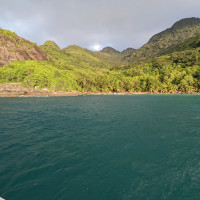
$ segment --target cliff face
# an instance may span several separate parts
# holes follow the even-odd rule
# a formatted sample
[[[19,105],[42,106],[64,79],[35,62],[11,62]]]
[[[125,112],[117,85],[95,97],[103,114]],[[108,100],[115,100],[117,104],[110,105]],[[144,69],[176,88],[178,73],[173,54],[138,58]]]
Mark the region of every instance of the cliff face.
[[[43,61],[48,60],[48,57],[46,53],[45,53],[35,44],[16,35],[16,34],[6,30],[0,29],[0,66],[10,64],[11,61],[18,60],[36,60]]]

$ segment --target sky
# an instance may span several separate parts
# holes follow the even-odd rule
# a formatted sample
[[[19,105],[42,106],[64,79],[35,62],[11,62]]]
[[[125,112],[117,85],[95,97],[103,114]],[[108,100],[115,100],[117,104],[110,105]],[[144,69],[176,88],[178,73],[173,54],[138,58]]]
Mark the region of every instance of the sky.
[[[155,34],[162,31],[167,28],[171,27],[175,22],[183,18],[194,17],[200,17],[200,0],[0,0],[0,27],[4,29],[8,29],[29,40],[35,42],[39,45],[43,44],[47,40],[53,40],[62,48],[75,44],[87,49],[99,50],[106,46],[110,46],[120,51],[130,47],[135,48],[139,48],[147,42]]]

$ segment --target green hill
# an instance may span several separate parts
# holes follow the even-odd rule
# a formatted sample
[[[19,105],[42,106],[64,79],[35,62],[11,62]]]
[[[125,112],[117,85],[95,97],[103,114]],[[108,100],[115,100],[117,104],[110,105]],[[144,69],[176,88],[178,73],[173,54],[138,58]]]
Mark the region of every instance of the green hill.
[[[163,51],[172,46],[180,44],[183,41],[194,36],[199,33],[200,33],[200,19],[198,18],[187,18],[179,21],[175,23],[172,27],[165,30],[153,36],[149,41],[149,42],[136,51],[131,55],[129,60],[132,61],[149,58],[157,56],[159,56],[161,51]]]
[[[171,53],[178,51],[190,50],[191,49],[200,47],[200,33],[196,34],[195,36],[185,40],[179,44],[177,45],[173,45],[164,50],[160,52],[160,55],[163,55]]]
[[[63,49],[60,49],[56,43],[51,41],[48,41],[40,47],[43,49],[44,53],[45,52],[50,56],[53,62],[63,67],[64,68],[75,67],[94,70],[99,70],[112,68],[114,65],[118,65],[119,63],[119,59],[118,59],[114,56],[107,53],[99,52],[94,52],[87,49],[82,48],[76,45],[72,45],[67,47]]]
[[[192,92],[200,92],[200,19],[193,18],[184,19],[176,23],[170,28],[152,37],[149,42],[139,49],[128,48],[121,53],[110,47],[106,47],[102,51],[94,52],[75,45],[72,45],[62,49],[53,41],[48,41],[40,47],[24,39],[9,31],[2,30],[0,36],[0,51],[6,49],[9,54],[0,54],[0,61],[3,65],[0,69],[0,83],[20,83],[26,87],[41,89],[67,91],[110,92],[157,92],[161,93],[166,92],[172,93],[177,92],[191,93]],[[17,57],[20,55],[25,55],[28,57]],[[12,55],[16,55],[15,60]]]
[[[90,68],[94,70],[94,69],[99,68],[106,68],[108,67],[104,61],[98,58],[94,55],[93,56],[93,52],[87,49],[85,49],[75,45],[71,45],[66,48],[63,49],[63,52],[67,55],[68,55],[69,62],[74,65],[77,66],[84,68]]]
[[[125,50],[121,52],[121,56],[123,60],[128,60],[133,53],[137,51],[136,49],[132,48],[129,48],[125,49]]]
[[[120,52],[111,47],[109,47],[109,46],[104,48],[100,51],[103,53],[106,53],[111,55],[115,55],[120,54]]]

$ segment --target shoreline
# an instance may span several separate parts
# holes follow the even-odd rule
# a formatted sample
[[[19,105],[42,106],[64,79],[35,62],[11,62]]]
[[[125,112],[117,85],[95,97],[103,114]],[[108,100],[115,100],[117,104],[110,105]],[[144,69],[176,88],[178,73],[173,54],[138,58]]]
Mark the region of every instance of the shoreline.
[[[0,84],[0,97],[52,97],[77,96],[96,95],[134,95],[153,94],[200,94],[200,93],[196,92],[86,92],[72,91],[68,92],[58,91],[49,91],[46,89],[39,90],[31,88],[28,88],[22,87],[20,83],[12,83],[8,84]]]
[[[9,93],[0,93],[0,98],[3,97],[63,97],[81,96],[98,95],[114,95],[118,96],[123,95],[200,95],[200,93],[193,93],[195,92],[189,93],[177,92],[171,93],[147,92],[123,92],[115,93],[97,92],[99,93],[91,92],[54,92],[40,93],[36,92],[34,93],[23,94]]]
[[[161,93],[159,92],[117,92],[119,93],[113,92],[115,93],[109,92],[80,92],[76,91],[70,92],[52,91],[45,92],[43,91],[36,90],[36,91],[28,93],[20,92],[0,92],[0,97],[58,97],[75,96],[79,96],[98,95],[117,95],[115,96],[124,95],[182,95],[199,95],[200,93],[194,92],[170,92]]]

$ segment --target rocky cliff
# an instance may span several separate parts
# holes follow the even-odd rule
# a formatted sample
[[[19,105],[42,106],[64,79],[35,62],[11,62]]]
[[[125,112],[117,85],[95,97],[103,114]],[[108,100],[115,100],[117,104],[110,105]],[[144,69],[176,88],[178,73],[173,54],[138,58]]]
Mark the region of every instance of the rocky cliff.
[[[11,61],[18,60],[36,60],[43,61],[48,60],[48,57],[46,53],[42,51],[40,47],[39,47],[35,44],[29,41],[18,36],[14,33],[10,31],[2,29],[0,29],[0,66],[10,64]]]

